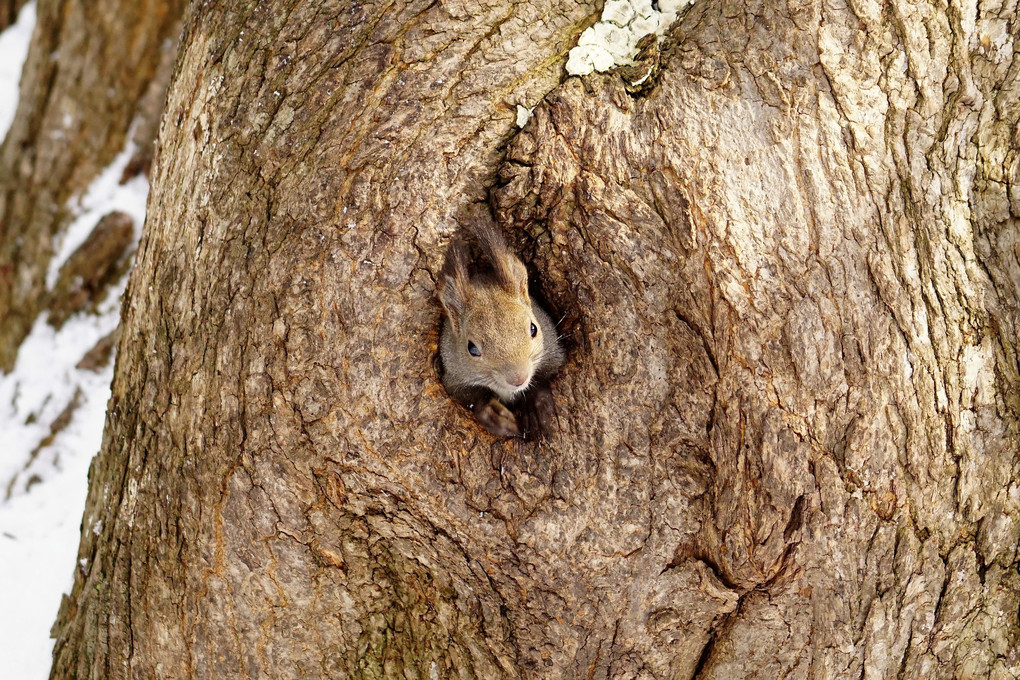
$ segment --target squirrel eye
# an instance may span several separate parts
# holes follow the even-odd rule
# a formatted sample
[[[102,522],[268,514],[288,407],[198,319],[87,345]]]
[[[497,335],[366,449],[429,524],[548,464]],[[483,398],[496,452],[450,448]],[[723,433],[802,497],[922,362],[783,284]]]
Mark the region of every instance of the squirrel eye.
[[[473,342],[469,341],[468,344],[468,350],[471,355],[475,357],[481,357],[481,352]]]
[[[537,330],[536,324],[532,322],[530,325],[530,334],[532,338],[536,338],[538,328]]]

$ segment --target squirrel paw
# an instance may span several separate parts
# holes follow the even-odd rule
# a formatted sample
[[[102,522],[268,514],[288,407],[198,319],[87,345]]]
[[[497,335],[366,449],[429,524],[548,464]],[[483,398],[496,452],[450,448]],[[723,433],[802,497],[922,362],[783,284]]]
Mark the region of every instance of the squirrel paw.
[[[486,402],[474,406],[474,413],[477,419],[487,431],[496,436],[511,437],[518,435],[519,431],[517,421],[513,413],[496,398],[494,396]]]

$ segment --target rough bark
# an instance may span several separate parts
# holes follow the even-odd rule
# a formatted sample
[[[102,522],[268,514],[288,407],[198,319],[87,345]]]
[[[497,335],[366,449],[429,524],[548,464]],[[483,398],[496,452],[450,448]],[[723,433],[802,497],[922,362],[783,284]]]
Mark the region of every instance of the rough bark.
[[[21,8],[26,4],[27,0],[0,0],[0,31],[14,23]]]
[[[73,216],[69,203],[124,147],[132,122],[137,120],[135,140],[139,147],[138,170],[146,168],[172,64],[185,0],[38,0],[36,28],[21,80],[17,114],[0,150],[0,370],[11,369],[18,347],[46,302],[45,272],[54,251],[54,238]]]
[[[1018,676],[1018,506],[1020,254],[1017,140],[1020,86],[1011,41],[1018,31],[1015,6],[700,3],[681,21],[650,85],[631,94],[618,74],[559,81],[564,53],[595,9],[574,3],[287,3],[283,10],[224,0],[206,3],[190,18],[161,133],[148,221],[129,290],[103,449],[93,465],[80,556],[85,562],[56,625],[55,677],[172,677],[1005,678]],[[536,445],[491,438],[446,397],[432,369],[438,323],[433,280],[459,215],[490,202],[571,333],[572,357],[555,385],[560,416],[552,438]],[[513,106],[546,96],[526,130],[513,135]]]
[[[135,227],[133,219],[125,213],[114,211],[101,218],[85,241],[72,253],[61,267],[55,284],[49,310],[49,322],[58,328],[73,314],[88,309],[94,309],[112,281],[118,280],[126,273],[129,262],[128,253],[134,239]]]

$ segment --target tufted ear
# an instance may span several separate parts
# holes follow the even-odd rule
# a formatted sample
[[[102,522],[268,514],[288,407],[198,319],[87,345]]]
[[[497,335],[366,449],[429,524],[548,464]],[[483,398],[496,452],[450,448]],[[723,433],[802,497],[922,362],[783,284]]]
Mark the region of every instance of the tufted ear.
[[[527,269],[521,261],[508,247],[499,228],[491,221],[477,220],[470,225],[472,230],[478,238],[484,252],[492,267],[497,279],[502,287],[510,292],[518,295],[524,300],[528,300],[528,276]]]
[[[521,299],[526,301],[529,299],[528,288],[528,273],[526,267],[516,256],[508,255],[503,264],[501,278],[507,280],[509,289],[519,295]]]
[[[454,326],[458,326],[467,304],[470,292],[468,272],[465,260],[465,247],[463,241],[455,240],[449,245],[441,272],[438,288],[438,296],[444,311]]]

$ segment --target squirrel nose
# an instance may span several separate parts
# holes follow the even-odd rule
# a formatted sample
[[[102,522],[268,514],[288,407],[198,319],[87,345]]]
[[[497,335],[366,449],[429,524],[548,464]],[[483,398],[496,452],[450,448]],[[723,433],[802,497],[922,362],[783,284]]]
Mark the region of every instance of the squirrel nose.
[[[526,384],[530,379],[530,374],[527,372],[517,372],[509,376],[508,381],[513,387],[520,387]]]

